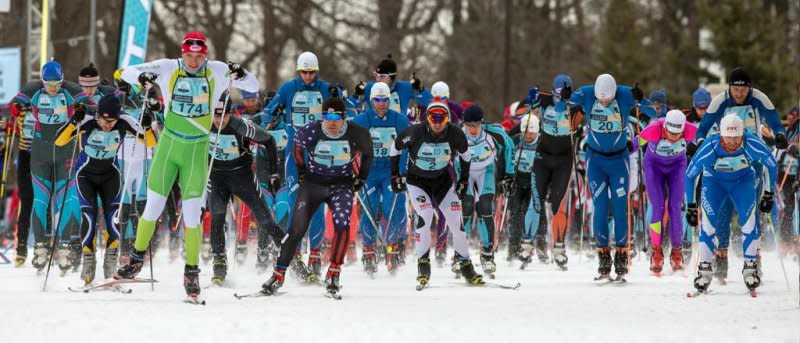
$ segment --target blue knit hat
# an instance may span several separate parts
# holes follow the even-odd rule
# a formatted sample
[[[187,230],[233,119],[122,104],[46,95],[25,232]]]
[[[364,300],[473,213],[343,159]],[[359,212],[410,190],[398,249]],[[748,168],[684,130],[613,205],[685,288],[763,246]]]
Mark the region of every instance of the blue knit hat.
[[[662,89],[658,89],[660,90],[657,90],[652,93],[651,94],[649,98],[651,102],[657,102],[663,105],[667,104],[667,97],[665,91]]]
[[[704,88],[700,87],[694,91],[693,96],[693,107],[702,108],[706,108],[709,106],[712,99],[709,91]]]

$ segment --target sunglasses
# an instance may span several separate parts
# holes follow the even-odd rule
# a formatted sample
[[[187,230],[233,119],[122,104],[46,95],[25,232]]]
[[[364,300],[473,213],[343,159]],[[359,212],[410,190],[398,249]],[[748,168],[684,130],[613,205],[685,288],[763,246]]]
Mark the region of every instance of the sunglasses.
[[[43,83],[46,87],[50,88],[59,86],[62,84],[62,80],[59,80],[55,81],[43,81]]]
[[[323,121],[324,120],[329,120],[334,121],[343,119],[343,113],[338,111],[330,111],[322,114]]]
[[[391,100],[388,97],[384,98],[380,98],[377,97],[372,99],[372,101],[376,103],[387,103]]]
[[[303,74],[311,75],[316,74],[316,71],[312,70],[301,70],[300,73]]]
[[[396,73],[379,73],[375,72],[375,76],[381,78],[386,78],[396,76]]]
[[[188,39],[183,42],[183,44],[202,46],[205,46],[205,42],[201,40],[192,39]]]

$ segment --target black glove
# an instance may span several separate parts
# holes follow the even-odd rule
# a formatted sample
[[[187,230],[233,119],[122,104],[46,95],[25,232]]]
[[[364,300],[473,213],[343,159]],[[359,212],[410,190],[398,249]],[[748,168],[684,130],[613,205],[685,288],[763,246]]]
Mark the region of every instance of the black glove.
[[[358,192],[363,188],[365,184],[365,180],[359,177],[356,177],[353,182],[353,190],[354,192]]]
[[[336,98],[334,97],[339,97],[339,90],[337,86],[333,85],[328,88],[330,96]]]
[[[243,68],[242,68],[240,64],[231,62],[229,61],[227,65],[228,65],[229,71],[229,75],[233,77],[234,80],[240,80],[245,77],[245,72]]]
[[[697,227],[698,223],[698,209],[696,204],[691,204],[691,203],[687,205],[686,215],[685,213],[686,218],[685,218],[688,224],[693,227]]]
[[[775,137],[775,147],[778,149],[786,149],[788,146],[788,141],[786,136],[782,133],[778,133]]]
[[[398,193],[405,191],[407,188],[406,183],[406,179],[404,176],[400,175],[392,175],[391,178],[391,188],[393,192]]]
[[[637,82],[633,89],[631,90],[632,92],[633,97],[636,101],[637,102],[641,103],[642,102],[644,98],[644,94],[640,87],[639,89],[639,85]]]
[[[761,212],[765,213],[769,213],[772,209],[774,204],[774,193],[765,191],[762,196],[761,199],[760,204],[760,208]]]
[[[508,198],[511,196],[514,186],[513,178],[511,175],[508,175],[504,176],[501,182],[502,189],[505,197]]]
[[[158,75],[148,72],[144,72],[139,75],[138,80],[140,84],[146,88],[151,87],[155,85],[155,80],[157,79]]]
[[[74,109],[72,119],[71,119],[75,125],[76,124],[82,122],[86,115],[87,111],[85,105],[81,104],[77,104]]]
[[[458,181],[456,185],[455,186],[455,192],[457,196],[459,199],[463,199],[467,192],[468,184],[468,179],[464,178],[464,179]]]
[[[571,97],[572,91],[572,89],[570,85],[569,87],[565,81],[561,91],[560,96],[562,100],[567,100]]]
[[[152,113],[149,111],[144,111],[142,114],[141,122],[141,126],[145,129],[147,129],[151,128],[153,119],[152,117]]]
[[[272,174],[270,177],[269,182],[268,189],[270,193],[275,194],[280,188],[281,182],[281,178],[279,174]]]
[[[416,79],[415,73],[412,73],[412,75],[409,81],[412,87],[415,91],[419,91],[423,89],[424,88],[422,83],[417,77]]]
[[[687,156],[693,156],[696,152],[698,149],[698,145],[693,142],[689,142],[686,147],[686,152]]]
[[[354,90],[354,94],[356,97],[360,97],[364,95],[366,86],[364,82],[362,81],[356,85]]]
[[[163,110],[163,107],[161,103],[154,93],[149,94],[146,98],[147,103],[146,106],[149,111],[155,112],[159,112]]]

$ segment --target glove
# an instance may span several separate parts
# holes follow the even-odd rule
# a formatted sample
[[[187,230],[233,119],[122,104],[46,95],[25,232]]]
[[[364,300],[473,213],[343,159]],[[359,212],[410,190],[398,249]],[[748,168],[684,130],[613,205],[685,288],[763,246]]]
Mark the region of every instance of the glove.
[[[417,77],[416,79],[415,73],[412,73],[412,75],[409,81],[412,87],[415,91],[419,91],[423,89],[424,88],[422,83]]]
[[[686,218],[686,220],[689,225],[693,227],[697,227],[698,223],[698,209],[696,204],[691,203],[687,205]]]
[[[331,97],[339,97],[339,90],[337,86],[333,85],[331,86],[329,86],[328,90]]]
[[[231,62],[229,61],[227,65],[228,65],[229,71],[229,75],[233,77],[234,80],[240,80],[245,77],[245,72],[243,68],[242,68],[240,64]]]
[[[639,89],[639,85],[637,82],[633,89],[632,90],[632,94],[635,100],[640,103],[642,102],[644,98],[644,94],[640,87]]]
[[[363,188],[365,184],[365,180],[359,177],[356,177],[353,183],[353,190],[354,192],[358,192]]]
[[[87,112],[86,107],[82,104],[77,104],[75,107],[71,121],[75,124],[82,122],[85,117]]]
[[[562,100],[567,100],[571,97],[572,91],[572,90],[571,86],[568,86],[566,82],[565,82],[562,88],[560,96]]]
[[[398,175],[392,175],[391,178],[391,188],[393,192],[398,193],[405,191],[407,188],[406,183],[406,179],[404,176]]]
[[[693,142],[689,142],[686,147],[686,152],[687,156],[693,156],[696,152],[698,149],[698,145]]]
[[[131,88],[129,84],[128,83],[123,81],[119,81],[117,89],[121,92],[126,94],[129,95],[131,94]]]
[[[151,128],[153,119],[150,111],[144,111],[142,114],[141,122],[141,126],[145,129],[147,129]]]
[[[769,213],[772,210],[774,202],[774,193],[765,191],[762,196],[761,199],[760,204],[760,208],[761,212],[765,213]]]
[[[360,97],[364,95],[366,86],[362,80],[361,82],[360,82],[356,85],[354,90],[354,94],[356,97]]]
[[[281,179],[279,174],[272,174],[270,177],[268,186],[269,192],[274,194],[279,190],[281,183]]]
[[[514,187],[513,177],[511,175],[507,175],[505,176],[504,176],[501,182],[502,189],[506,198],[510,197]]]
[[[533,104],[538,98],[538,86],[536,86],[529,89],[527,99],[529,104]],[[513,116],[516,115],[512,113],[511,115]]]
[[[782,133],[778,133],[775,137],[775,147],[778,149],[786,149],[788,146],[788,141],[786,136]]]
[[[146,106],[149,111],[155,112],[159,112],[163,110],[163,107],[159,99],[154,96],[151,95],[146,98],[147,103]]]
[[[139,75],[138,80],[140,84],[146,88],[151,87],[155,85],[155,80],[157,79],[158,75],[148,72],[144,72]]]
[[[466,194],[468,185],[468,180],[466,179],[461,179],[463,180],[459,180],[455,187],[455,192],[457,196],[459,199],[463,199]]]

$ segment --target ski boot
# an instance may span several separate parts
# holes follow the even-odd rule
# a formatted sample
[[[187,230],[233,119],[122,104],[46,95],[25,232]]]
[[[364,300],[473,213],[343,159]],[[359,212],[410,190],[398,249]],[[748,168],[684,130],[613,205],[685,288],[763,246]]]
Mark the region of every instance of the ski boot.
[[[213,275],[211,279],[212,284],[219,286],[223,284],[227,274],[227,258],[225,254],[221,254],[219,255],[215,254],[212,261],[213,269]]]
[[[515,244],[513,244],[509,243],[508,248],[508,253],[506,259],[509,263],[510,262],[516,259],[519,259],[519,254],[521,249],[519,243]]]
[[[534,249],[533,241],[529,239],[523,239],[521,245],[518,257],[523,264],[523,268],[531,262]]]
[[[131,251],[129,255],[129,263],[124,265],[117,270],[117,275],[113,278],[118,279],[132,279],[142,270],[145,251],[137,251],[134,247]]]
[[[399,255],[397,249],[396,244],[389,244],[387,247],[386,260],[385,258],[387,270],[392,274],[395,274],[400,264],[399,259]]]
[[[339,293],[341,286],[339,281],[340,275],[340,267],[333,263],[331,263],[325,277],[325,284],[327,295],[335,299],[340,299],[341,297]]]
[[[491,278],[495,278],[493,274],[496,272],[496,265],[494,261],[494,252],[492,251],[492,247],[482,247],[480,255],[481,267],[484,273]]]
[[[552,251],[554,261],[558,267],[562,270],[567,270],[567,266],[568,258],[566,254],[565,246],[564,242],[558,242],[554,243]]]
[[[234,256],[236,263],[241,266],[246,261],[248,249],[246,241],[237,241]]]
[[[749,291],[753,291],[760,286],[761,281],[760,276],[758,270],[758,261],[745,261],[742,272],[744,282]]]
[[[709,262],[699,262],[698,268],[697,275],[693,282],[694,287],[700,292],[706,292],[712,281],[712,277],[714,273],[712,270],[712,264]]]
[[[115,274],[117,269],[118,253],[118,248],[107,248],[104,254],[103,268],[104,278],[108,279],[112,278]]]
[[[461,270],[460,263],[461,259],[460,255],[456,252],[454,252],[454,254],[452,258],[451,267],[451,271],[455,274],[455,278],[457,279],[461,277]]]
[[[364,267],[364,271],[372,278],[377,271],[377,258],[375,254],[374,248],[370,247],[364,247],[362,251],[362,263]]]
[[[446,260],[446,248],[440,248],[438,246],[435,252],[435,259],[438,266],[441,267],[443,266]]]
[[[673,271],[676,271],[683,270],[683,256],[682,249],[680,248],[673,248],[671,249],[670,258],[670,264]]]
[[[262,283],[262,288],[261,293],[268,295],[272,295],[276,294],[279,288],[283,286],[284,280],[285,270],[276,269],[273,273],[271,277],[263,284]]]
[[[347,249],[346,256],[346,264],[350,265],[354,263],[358,260],[356,247],[355,242],[350,242]]]
[[[184,286],[186,293],[189,297],[197,297],[200,293],[201,289],[199,283],[199,277],[200,269],[196,266],[185,265],[184,274]]]
[[[614,259],[614,268],[617,275],[616,280],[625,282],[625,276],[628,272],[629,253],[627,248],[622,248],[617,248],[615,252]]]
[[[545,237],[536,237],[534,240],[536,254],[540,262],[546,264],[550,261],[547,253],[547,243]]]
[[[594,279],[598,280],[605,279],[609,279],[609,275],[611,271],[612,259],[611,261],[610,248],[606,247],[596,249],[599,260],[599,264],[598,269],[599,276]]]
[[[15,259],[14,266],[15,268],[19,268],[23,266],[27,258],[27,242],[20,242],[18,246],[17,246]]]
[[[48,246],[45,242],[37,242],[34,246],[34,256],[32,260],[32,266],[37,269],[37,273],[41,273],[48,261],[50,256],[50,250]]]
[[[476,273],[474,269],[473,265],[470,259],[464,259],[459,262],[461,274],[464,278],[467,283],[473,285],[481,285],[485,283],[483,280],[482,275]]]
[[[211,246],[209,237],[203,237],[202,239],[201,250],[201,259],[204,265],[208,263],[212,258]]]
[[[259,248],[257,251],[257,256],[256,267],[257,273],[261,274],[265,272],[269,265],[270,257],[270,253],[269,248]]]
[[[321,254],[319,249],[310,249],[309,253],[308,266],[309,271],[318,279],[321,277],[321,269],[322,265],[321,260]]]
[[[95,277],[96,267],[96,258],[94,252],[85,252],[83,255],[83,268],[81,274],[81,278],[85,283],[87,285],[92,283]]]
[[[70,249],[69,260],[72,267],[72,272],[77,272],[79,267],[81,266],[81,259],[83,251],[81,242],[77,240],[73,240],[70,245]]]
[[[425,287],[428,283],[430,279],[431,272],[431,268],[429,256],[429,253],[427,253],[421,257],[417,260],[418,268],[418,275],[416,279],[419,285],[418,286],[420,289]]]
[[[71,260],[72,250],[71,245],[67,243],[62,243],[58,245],[57,254],[57,263],[60,269],[60,275],[63,277],[72,267],[72,258]]]
[[[316,283],[318,280],[314,274],[310,272],[302,260],[302,255],[295,255],[290,264],[293,274],[303,282],[309,284]]]
[[[718,279],[721,284],[725,285],[728,271],[728,249],[718,249],[715,251],[714,264],[714,277]]]
[[[650,259],[650,270],[657,275],[659,275],[663,269],[664,258],[663,251],[661,245],[653,245],[652,248],[652,253]]]

